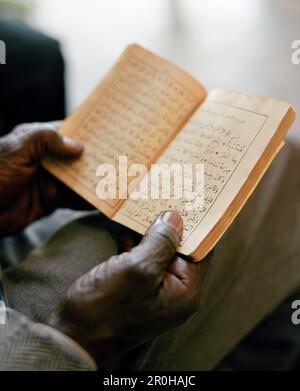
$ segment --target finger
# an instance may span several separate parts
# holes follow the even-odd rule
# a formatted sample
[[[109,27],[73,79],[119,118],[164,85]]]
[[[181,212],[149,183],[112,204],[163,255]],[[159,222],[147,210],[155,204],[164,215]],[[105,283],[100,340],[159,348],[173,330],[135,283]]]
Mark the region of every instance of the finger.
[[[200,269],[202,274],[206,274],[206,273],[208,269],[209,263],[214,253],[214,248],[208,255],[200,261],[197,261],[191,257],[180,254],[179,254],[178,258],[175,258],[179,261],[177,262],[173,262],[170,266],[168,272],[172,273],[178,277],[179,278],[181,278],[181,270],[183,267],[184,271],[187,266],[192,269],[195,265],[199,271]]]
[[[94,210],[93,206],[91,205],[78,195],[42,168],[37,171],[36,177],[37,179],[36,183],[38,187],[38,193],[42,203],[45,214],[51,213],[54,209],[59,208],[65,208],[83,211],[88,210]]]
[[[176,257],[169,267],[168,272],[177,278],[183,286],[184,286],[191,292],[198,292],[201,286],[202,280],[207,268],[207,263],[205,262],[196,263],[191,261],[188,261],[180,257]]]
[[[168,271],[165,275],[160,292],[160,302],[164,304],[163,308],[168,308],[174,322],[176,318],[179,325],[190,317],[198,308],[200,303],[202,284],[205,271],[205,265],[200,263],[189,262],[180,257],[176,257],[169,267]]]
[[[162,277],[162,271],[166,271],[168,267],[175,255],[182,236],[183,224],[182,218],[178,213],[170,211],[162,212],[151,226],[143,238],[140,244],[131,251],[128,256],[132,264],[138,265],[139,269],[144,273],[156,277]]]
[[[26,151],[28,158],[32,161],[39,161],[48,155],[57,158],[67,159],[78,158],[83,150],[83,146],[76,141],[66,136],[61,135],[56,132],[61,122],[55,122],[53,123],[48,123],[42,124],[38,123],[34,124],[23,125],[17,128],[14,132],[14,136],[19,139]]]
[[[168,303],[169,308],[175,308],[183,317],[187,317],[194,313],[198,307],[200,302],[202,286],[213,251],[200,262],[196,263],[190,259],[190,260],[177,256],[170,265],[167,273],[164,279],[164,283],[162,288],[161,295]]]

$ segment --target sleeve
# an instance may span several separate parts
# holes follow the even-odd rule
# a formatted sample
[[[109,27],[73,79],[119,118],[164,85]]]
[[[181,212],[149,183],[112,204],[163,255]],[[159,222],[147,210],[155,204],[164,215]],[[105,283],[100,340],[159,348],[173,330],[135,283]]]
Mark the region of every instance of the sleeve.
[[[84,349],[73,340],[56,330],[43,324],[35,323],[31,321],[22,315],[11,309],[2,309],[0,316],[0,371],[92,371],[97,369],[94,361]]]

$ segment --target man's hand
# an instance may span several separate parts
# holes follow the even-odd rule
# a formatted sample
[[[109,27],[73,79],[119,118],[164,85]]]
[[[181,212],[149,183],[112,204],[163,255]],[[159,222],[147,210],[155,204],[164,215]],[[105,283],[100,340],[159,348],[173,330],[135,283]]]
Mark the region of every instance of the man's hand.
[[[83,147],[71,139],[61,136],[56,132],[59,122],[55,123],[19,125],[7,136],[0,138],[0,236],[13,234],[20,230],[36,219],[51,212],[57,207],[64,206],[81,208],[84,204],[82,200],[44,170],[40,164],[42,159],[47,155],[63,159],[71,159],[78,158],[82,151]]]
[[[195,263],[184,260],[175,254],[181,238],[183,226],[181,217],[176,212],[164,212],[157,219],[147,232],[139,245],[130,251],[114,257],[101,264],[73,283],[63,298],[56,311],[50,319],[49,324],[77,342],[87,350],[94,358],[100,367],[113,368],[122,358],[129,351],[169,329],[184,322],[197,308],[199,301],[199,294],[206,262]]]

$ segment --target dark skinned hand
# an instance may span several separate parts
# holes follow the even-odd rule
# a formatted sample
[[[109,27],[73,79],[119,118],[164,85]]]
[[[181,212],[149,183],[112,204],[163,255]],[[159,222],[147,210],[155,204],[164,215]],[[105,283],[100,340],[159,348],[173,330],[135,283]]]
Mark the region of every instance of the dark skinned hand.
[[[35,220],[50,213],[57,207],[67,207],[77,209],[87,209],[87,203],[44,170],[41,165],[42,159],[48,155],[62,159],[74,159],[80,157],[83,147],[71,139],[59,135],[56,131],[60,123],[56,122],[43,124],[39,123],[19,125],[7,136],[0,138],[0,237],[16,233]]]
[[[57,329],[77,342],[92,355],[100,368],[117,368],[119,363],[124,359],[124,355],[167,330],[184,322],[194,313],[198,306],[203,275],[206,269],[206,261],[198,263],[185,260],[178,256],[176,252],[182,233],[183,225],[181,217],[176,212],[164,212],[157,218],[143,238],[139,245],[129,251],[113,257],[97,266],[72,284],[61,301],[57,309],[49,320],[49,325]],[[128,239],[125,246],[130,247]]]

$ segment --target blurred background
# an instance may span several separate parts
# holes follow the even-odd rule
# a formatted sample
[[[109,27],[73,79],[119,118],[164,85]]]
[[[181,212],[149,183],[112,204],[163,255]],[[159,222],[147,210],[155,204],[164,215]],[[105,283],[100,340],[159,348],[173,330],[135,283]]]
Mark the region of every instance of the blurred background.
[[[291,42],[300,38],[300,0],[110,0],[0,0],[0,12],[15,18],[21,19],[33,27],[59,40],[62,48],[66,63],[67,109],[72,111],[92,89],[114,62],[126,45],[136,42],[176,63],[188,71],[201,81],[208,90],[217,87],[242,91],[259,95],[263,95],[289,101],[300,113],[300,65],[293,65],[291,59],[292,49]],[[297,137],[298,120],[290,134]]]

